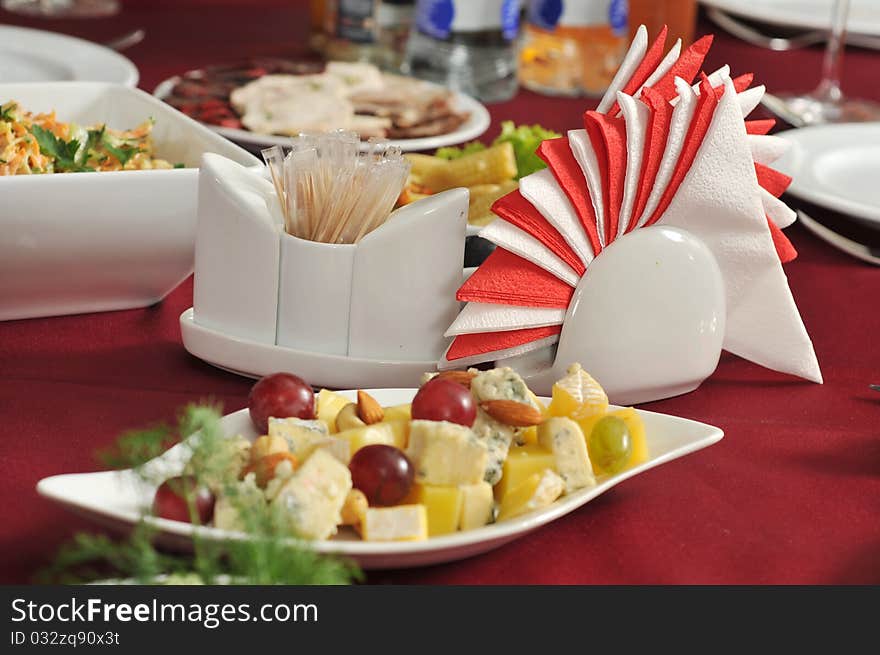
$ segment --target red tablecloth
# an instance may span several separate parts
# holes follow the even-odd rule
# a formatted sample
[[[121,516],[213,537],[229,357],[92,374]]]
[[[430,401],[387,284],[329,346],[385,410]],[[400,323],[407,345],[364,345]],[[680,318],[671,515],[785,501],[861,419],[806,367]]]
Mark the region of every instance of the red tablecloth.
[[[720,444],[632,479],[550,526],[486,555],[449,565],[369,574],[371,582],[442,583],[880,583],[880,394],[867,389],[870,382],[880,383],[880,305],[880,271],[839,254],[796,226],[787,231],[801,255],[785,271],[817,350],[826,382],[821,386],[791,379],[726,355],[714,375],[695,392],[646,407],[722,426],[727,436]],[[0,323],[0,581],[26,583],[65,537],[90,526],[37,496],[34,484],[46,475],[95,469],[93,452],[127,428],[173,418],[176,409],[191,400],[212,396],[232,411],[244,406],[250,381],[213,368],[189,355],[181,345],[177,317],[192,304],[192,284],[188,280],[158,306],[140,310]],[[146,27],[147,40],[125,53],[140,67],[142,88],[152,90],[161,79],[190,68],[255,54],[294,54],[303,50],[306,2],[208,2],[128,2],[120,16],[100,21],[40,22],[0,12],[0,22],[45,27],[103,41],[137,27]],[[822,51],[816,49],[782,54],[751,47],[719,33],[707,67],[730,63],[736,73],[751,71],[771,89],[810,88],[817,79]],[[577,125],[587,102],[520,93],[513,101],[490,107],[496,125],[502,119],[536,122],[561,130]],[[844,89],[879,101],[880,53],[854,50],[847,55]]]

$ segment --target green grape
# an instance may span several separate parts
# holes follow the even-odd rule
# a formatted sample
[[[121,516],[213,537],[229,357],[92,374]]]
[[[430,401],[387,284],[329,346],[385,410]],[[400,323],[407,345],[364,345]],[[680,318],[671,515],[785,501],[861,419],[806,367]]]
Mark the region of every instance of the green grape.
[[[611,474],[616,474],[624,469],[632,454],[632,439],[627,425],[621,418],[614,416],[606,416],[597,422],[590,433],[588,441],[588,452],[593,465],[597,467],[603,472]]]

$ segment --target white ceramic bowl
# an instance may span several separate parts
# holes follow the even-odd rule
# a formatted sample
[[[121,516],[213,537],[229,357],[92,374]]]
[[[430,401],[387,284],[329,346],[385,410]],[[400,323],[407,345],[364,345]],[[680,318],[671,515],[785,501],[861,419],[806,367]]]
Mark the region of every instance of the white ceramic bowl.
[[[144,307],[158,302],[193,271],[197,207],[198,167],[202,153],[217,152],[245,166],[260,165],[256,157],[141,90],[103,83],[61,82],[47,83],[0,84],[0,104],[14,99],[31,112],[57,111],[58,120],[86,125],[105,123],[112,128],[131,129],[150,117],[156,119],[153,134],[157,157],[188,166],[184,169],[0,177],[0,320]]]

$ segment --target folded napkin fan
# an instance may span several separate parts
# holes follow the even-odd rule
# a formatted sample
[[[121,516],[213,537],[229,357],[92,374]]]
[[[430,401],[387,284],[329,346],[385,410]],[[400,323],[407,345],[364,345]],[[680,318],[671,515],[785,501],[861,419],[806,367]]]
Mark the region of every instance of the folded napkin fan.
[[[794,222],[794,212],[778,199],[791,180],[769,166],[784,152],[786,141],[767,134],[774,121],[745,121],[760,101],[765,87],[751,87],[752,75],[731,78],[728,66],[708,75],[699,72],[713,37],[702,38],[682,52],[678,41],[664,57],[665,28],[649,48],[647,32],[642,25],[598,109],[584,113],[583,128],[542,143],[537,152],[549,167],[520,180],[520,188],[497,201],[492,208],[498,218],[480,233],[498,247],[461,287],[456,297],[467,303],[446,334],[454,337],[439,367],[454,368],[521,355],[557,343],[575,287],[605,247],[631,231],[660,223],[685,229],[702,240],[714,254],[724,278],[727,310],[724,349],[764,366],[820,383],[822,379],[815,353],[794,301],[781,265],[796,258],[796,252],[781,230]]]

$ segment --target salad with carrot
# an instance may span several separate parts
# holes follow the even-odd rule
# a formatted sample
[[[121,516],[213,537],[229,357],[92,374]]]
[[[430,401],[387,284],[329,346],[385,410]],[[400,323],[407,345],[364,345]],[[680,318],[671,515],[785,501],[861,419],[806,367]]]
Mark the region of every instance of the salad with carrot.
[[[0,176],[79,172],[162,169],[183,167],[155,157],[152,137],[153,119],[148,119],[132,130],[116,130],[103,125],[87,127],[59,121],[54,111],[47,113],[30,113],[13,100],[0,105]]]

